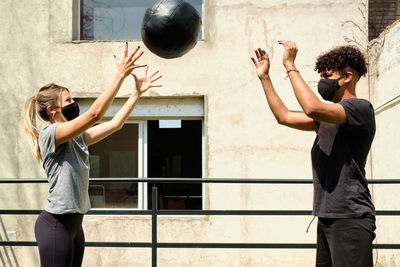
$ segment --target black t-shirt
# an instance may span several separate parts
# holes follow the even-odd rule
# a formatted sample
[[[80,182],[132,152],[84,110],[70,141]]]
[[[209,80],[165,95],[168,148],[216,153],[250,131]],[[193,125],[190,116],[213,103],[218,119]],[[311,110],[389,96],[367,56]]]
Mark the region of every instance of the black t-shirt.
[[[321,122],[316,122],[319,126],[314,144],[311,151],[313,172],[314,197],[313,214],[319,217],[330,218],[349,218],[360,217],[364,215],[374,215],[375,211],[368,187],[368,183],[365,177],[365,167],[367,156],[369,152],[375,132],[375,117],[373,108],[370,102],[364,99],[352,98],[339,102],[343,107],[346,113],[346,123],[342,124],[336,124]]]

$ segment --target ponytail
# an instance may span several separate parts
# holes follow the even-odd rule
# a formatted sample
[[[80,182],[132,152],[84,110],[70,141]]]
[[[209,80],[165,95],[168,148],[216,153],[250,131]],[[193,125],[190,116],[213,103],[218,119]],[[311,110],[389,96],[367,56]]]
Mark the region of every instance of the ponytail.
[[[51,121],[47,113],[47,106],[57,107],[57,101],[61,96],[63,90],[68,90],[67,88],[51,83],[42,87],[36,95],[28,99],[25,105],[26,110],[24,120],[24,126],[25,132],[35,160],[38,162],[42,161],[41,157],[39,143],[39,131],[36,125],[36,118],[38,114],[43,121]]]
[[[34,96],[30,98],[29,98],[25,105],[26,110],[24,120],[24,127],[26,136],[27,136],[30,147],[35,160],[40,163],[41,159],[40,150],[38,142],[39,136],[39,132],[36,126],[36,114],[37,98],[38,97]]]

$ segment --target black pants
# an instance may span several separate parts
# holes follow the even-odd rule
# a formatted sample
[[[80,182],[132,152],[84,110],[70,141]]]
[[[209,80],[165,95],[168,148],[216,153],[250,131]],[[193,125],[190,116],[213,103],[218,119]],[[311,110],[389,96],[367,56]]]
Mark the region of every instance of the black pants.
[[[317,237],[317,244],[316,267],[326,267],[330,266],[337,267],[373,267],[372,242],[375,237],[375,218],[371,216],[367,216],[369,217],[341,219],[318,218]]]
[[[39,249],[41,267],[80,267],[82,263],[84,251],[84,246],[85,240],[82,226],[83,214],[72,214],[58,215],[52,214],[46,211],[42,211],[35,224],[35,234]]]

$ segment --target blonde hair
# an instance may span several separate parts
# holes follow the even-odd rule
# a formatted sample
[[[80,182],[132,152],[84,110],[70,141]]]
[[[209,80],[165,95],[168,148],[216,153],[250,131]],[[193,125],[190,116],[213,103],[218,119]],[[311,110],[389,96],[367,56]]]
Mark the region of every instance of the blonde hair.
[[[24,118],[24,126],[25,132],[35,160],[38,162],[42,161],[40,153],[39,140],[39,131],[36,126],[36,117],[39,113],[40,118],[45,121],[50,121],[50,118],[47,113],[47,106],[58,107],[58,101],[64,89],[65,90],[69,91],[67,88],[51,83],[42,87],[36,95],[28,99],[25,105],[26,112]]]

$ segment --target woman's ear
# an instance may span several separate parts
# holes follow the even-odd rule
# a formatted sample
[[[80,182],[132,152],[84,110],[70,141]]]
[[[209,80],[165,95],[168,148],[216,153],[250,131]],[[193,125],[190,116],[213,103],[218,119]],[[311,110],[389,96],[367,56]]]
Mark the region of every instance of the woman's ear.
[[[48,106],[46,108],[47,113],[49,118],[53,119],[56,113],[58,112],[56,107]]]

